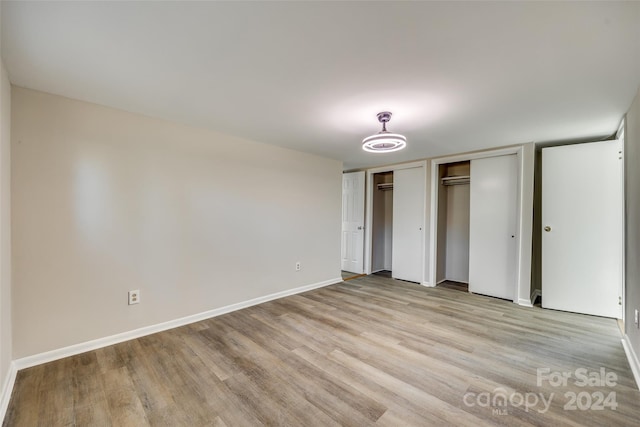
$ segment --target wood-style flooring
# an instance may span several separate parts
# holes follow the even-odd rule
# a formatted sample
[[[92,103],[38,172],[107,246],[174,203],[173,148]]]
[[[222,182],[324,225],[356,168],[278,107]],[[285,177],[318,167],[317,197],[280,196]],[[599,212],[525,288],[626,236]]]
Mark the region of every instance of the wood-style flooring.
[[[364,274],[360,274],[346,271],[342,270],[344,271],[341,271],[341,277],[343,281],[345,281],[352,280],[356,278],[365,276]]]
[[[377,276],[368,276],[241,310],[197,323],[20,371],[3,426],[339,426],[437,426],[444,425],[467,426],[637,426],[640,421],[640,397],[624,354],[615,320],[519,306],[509,302],[438,287],[430,288]],[[579,386],[576,382],[577,368],[592,376],[603,371],[610,374],[609,385]],[[553,386],[547,377],[537,385],[537,369],[546,369],[553,381],[566,372],[572,374],[565,385]],[[571,405],[572,392],[578,399],[576,406]],[[547,411],[541,399],[551,402]]]

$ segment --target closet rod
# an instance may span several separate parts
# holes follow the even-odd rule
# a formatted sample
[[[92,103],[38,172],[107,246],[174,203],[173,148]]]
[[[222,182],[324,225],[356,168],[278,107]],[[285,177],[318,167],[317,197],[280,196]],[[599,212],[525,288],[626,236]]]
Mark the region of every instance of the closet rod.
[[[393,190],[393,183],[381,183],[377,184],[377,189],[383,191]]]
[[[443,185],[447,186],[454,185],[460,185],[469,184],[470,182],[470,177],[469,175],[466,175],[462,176],[457,176],[443,177],[441,180]]]

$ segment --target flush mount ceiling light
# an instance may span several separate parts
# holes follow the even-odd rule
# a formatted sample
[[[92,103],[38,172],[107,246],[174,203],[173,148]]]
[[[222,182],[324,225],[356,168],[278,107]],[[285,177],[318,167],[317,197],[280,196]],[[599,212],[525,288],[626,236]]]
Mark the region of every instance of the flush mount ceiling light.
[[[394,133],[388,132],[386,128],[386,123],[390,120],[392,113],[390,112],[381,112],[377,114],[378,121],[382,124],[382,130],[376,134],[366,138],[361,142],[363,143],[362,147],[365,151],[377,153],[384,153],[398,151],[406,147],[406,138],[402,135]]]

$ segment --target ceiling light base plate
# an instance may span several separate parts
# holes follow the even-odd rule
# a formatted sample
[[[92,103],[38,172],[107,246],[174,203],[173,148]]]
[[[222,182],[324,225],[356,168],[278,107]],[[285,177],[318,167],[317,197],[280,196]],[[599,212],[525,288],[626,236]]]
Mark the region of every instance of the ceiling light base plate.
[[[389,122],[392,114],[391,112],[381,112],[377,114],[378,121],[381,123],[385,123]]]

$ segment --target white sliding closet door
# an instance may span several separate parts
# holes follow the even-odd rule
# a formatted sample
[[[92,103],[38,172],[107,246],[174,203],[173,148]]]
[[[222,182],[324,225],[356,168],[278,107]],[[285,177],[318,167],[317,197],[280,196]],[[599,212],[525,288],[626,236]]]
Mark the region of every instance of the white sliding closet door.
[[[513,300],[516,288],[516,242],[517,196],[518,172],[517,156],[516,154],[471,160],[469,258],[469,292]]]
[[[542,156],[542,307],[616,318],[622,318],[622,293],[623,199],[621,141],[606,141],[602,142],[543,148]]]
[[[424,201],[426,193],[425,182],[425,172],[423,167],[394,170],[393,219],[392,268],[392,276],[395,278],[415,282],[422,283],[424,259],[423,250],[424,220],[425,214]]]

